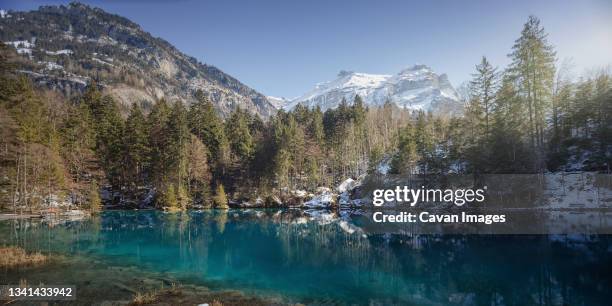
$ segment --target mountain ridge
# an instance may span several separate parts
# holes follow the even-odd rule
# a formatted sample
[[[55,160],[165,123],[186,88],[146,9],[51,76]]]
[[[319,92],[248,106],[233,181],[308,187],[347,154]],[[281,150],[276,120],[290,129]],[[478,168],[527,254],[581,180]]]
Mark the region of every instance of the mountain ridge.
[[[164,39],[153,36],[131,20],[78,2],[73,2],[66,6],[42,6],[38,9],[26,12],[16,11],[5,11],[0,17],[0,39],[6,44],[11,45],[26,59],[18,70],[30,76],[37,84],[58,90],[68,95],[82,91],[86,84],[94,78],[111,95],[124,105],[139,102],[151,103],[162,98],[173,101],[180,100],[188,104],[195,101],[194,93],[201,89],[222,115],[226,115],[237,106],[266,118],[275,113],[276,109],[265,96],[214,66],[198,62],[195,58],[185,54]]]
[[[461,106],[459,95],[451,84],[446,74],[436,74],[429,66],[416,64],[395,74],[373,74],[342,70],[338,73],[337,78],[331,81],[316,84],[312,90],[296,98],[288,99],[269,97],[276,99],[275,104],[283,104],[282,108],[286,110],[292,109],[299,104],[309,107],[319,106],[323,110],[337,107],[344,98],[350,104],[356,95],[360,96],[366,104],[374,106],[383,104],[389,101],[404,109],[452,113],[460,112]]]

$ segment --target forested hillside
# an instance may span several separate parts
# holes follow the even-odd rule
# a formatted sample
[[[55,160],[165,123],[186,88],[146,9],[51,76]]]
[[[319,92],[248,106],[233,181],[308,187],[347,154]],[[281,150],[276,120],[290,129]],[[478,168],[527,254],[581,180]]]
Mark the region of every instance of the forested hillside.
[[[169,101],[180,100],[188,104],[194,101],[194,93],[199,89],[210,99],[221,114],[226,115],[237,106],[263,117],[270,116],[276,110],[264,96],[212,65],[200,63],[194,58],[184,54],[165,40],[154,37],[131,20],[74,1],[66,6],[44,6],[29,12],[10,12],[0,16],[0,40],[16,49],[22,56],[17,69],[38,84],[57,91],[70,98],[81,94],[89,82],[95,80],[106,95],[110,95],[126,110],[132,103],[139,103],[146,107],[163,98]]]
[[[2,168],[0,190],[4,208],[31,207],[68,198],[71,202],[96,207],[100,202],[100,187],[113,195],[107,202],[135,207],[147,204],[174,209],[196,206],[209,207],[227,207],[228,198],[272,203],[274,198],[298,189],[315,190],[321,186],[333,187],[348,177],[356,178],[369,173],[419,174],[441,176],[451,173],[535,173],[546,171],[584,170],[609,172],[612,155],[612,85],[609,73],[603,70],[574,80],[558,67],[555,52],[537,18],[530,17],[510,53],[512,64],[504,69],[495,68],[485,57],[476,66],[464,117],[446,117],[400,109],[390,102],[378,107],[366,107],[358,95],[351,104],[344,101],[336,108],[323,111],[298,105],[289,112],[281,111],[265,120],[237,106],[223,120],[207,95],[198,90],[191,105],[176,101],[159,100],[145,112],[138,103],[133,103],[127,116],[122,116],[117,102],[112,96],[103,94],[95,82],[90,82],[83,94],[70,101],[46,89],[37,87],[26,77],[14,70],[21,58],[12,48],[3,45],[1,52],[0,124],[2,133],[0,163]]]

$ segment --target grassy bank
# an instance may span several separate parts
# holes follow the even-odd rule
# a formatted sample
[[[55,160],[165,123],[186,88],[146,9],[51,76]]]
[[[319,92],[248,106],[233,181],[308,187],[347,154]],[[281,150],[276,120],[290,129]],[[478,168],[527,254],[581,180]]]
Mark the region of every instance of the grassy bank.
[[[18,247],[0,247],[0,268],[13,268],[23,266],[34,266],[38,265],[43,264],[48,261],[48,257],[38,252],[28,253],[23,249]]]

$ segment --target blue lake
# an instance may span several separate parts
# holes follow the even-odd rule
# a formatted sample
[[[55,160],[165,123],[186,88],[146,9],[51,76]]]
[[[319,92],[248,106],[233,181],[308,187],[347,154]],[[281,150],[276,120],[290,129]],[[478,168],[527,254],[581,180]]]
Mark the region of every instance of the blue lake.
[[[283,302],[308,304],[413,305],[608,305],[612,299],[612,236],[538,236],[426,235],[366,234],[353,225],[360,216],[339,218],[331,214],[317,214],[313,217],[299,210],[230,210],[197,212],[167,213],[155,211],[107,211],[98,216],[76,221],[9,220],[0,222],[0,245],[21,245],[29,250],[94,259],[107,265],[132,267],[170,277],[184,283],[198,284],[214,289],[236,289],[249,294],[281,297]],[[10,279],[7,271],[0,271],[0,278]],[[47,283],[58,283],[50,278]]]

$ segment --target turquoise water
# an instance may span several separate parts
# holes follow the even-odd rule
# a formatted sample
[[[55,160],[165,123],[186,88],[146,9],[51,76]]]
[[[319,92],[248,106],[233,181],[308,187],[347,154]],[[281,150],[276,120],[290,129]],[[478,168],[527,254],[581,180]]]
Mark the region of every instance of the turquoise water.
[[[192,283],[220,289],[236,289],[255,294],[281,296],[285,302],[315,304],[502,305],[608,305],[612,297],[612,236],[451,236],[369,235],[351,225],[359,216],[343,220],[326,215],[313,218],[298,210],[229,210],[169,214],[155,211],[107,211],[100,216],[78,221],[55,222],[14,220],[0,222],[0,244],[20,245],[30,250],[92,257],[114,265],[136,266],[140,269],[170,275],[184,283]]]

